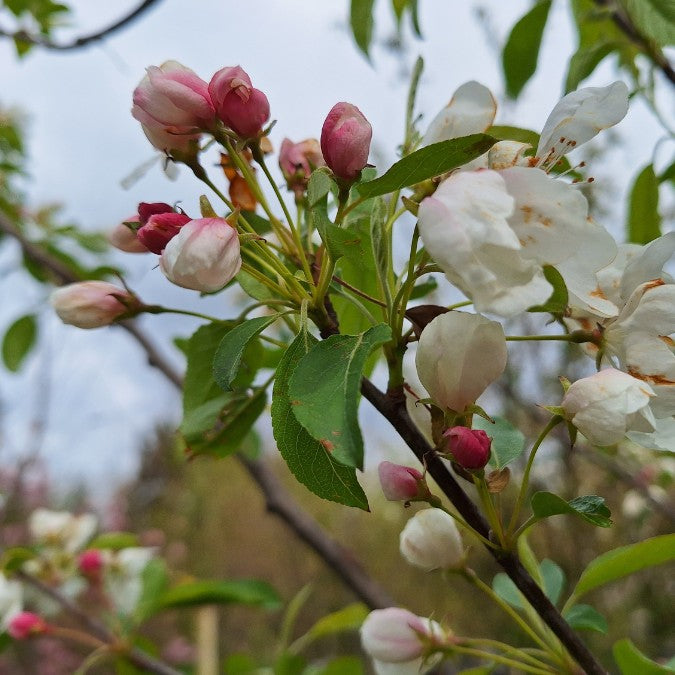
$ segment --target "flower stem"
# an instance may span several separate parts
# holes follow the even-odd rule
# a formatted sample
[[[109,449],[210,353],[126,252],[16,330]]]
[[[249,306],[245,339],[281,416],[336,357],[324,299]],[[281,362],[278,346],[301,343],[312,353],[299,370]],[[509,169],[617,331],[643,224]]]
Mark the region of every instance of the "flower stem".
[[[451,654],[465,654],[477,657],[488,661],[492,661],[516,668],[523,672],[532,673],[539,675],[549,675],[553,671],[537,667],[503,656],[494,653],[468,647],[463,647],[458,645],[454,645],[446,650]]]

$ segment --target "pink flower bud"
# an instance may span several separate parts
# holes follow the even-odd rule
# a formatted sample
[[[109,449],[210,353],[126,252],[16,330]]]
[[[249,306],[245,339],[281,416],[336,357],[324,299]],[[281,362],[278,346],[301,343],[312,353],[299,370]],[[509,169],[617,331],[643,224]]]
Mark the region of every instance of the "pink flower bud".
[[[147,253],[148,251],[144,245],[139,241],[134,230],[125,224],[127,222],[140,224],[140,219],[138,214],[133,214],[109,231],[107,235],[108,241],[116,248],[122,251],[130,253]]]
[[[7,631],[12,638],[17,640],[21,640],[47,632],[48,625],[43,618],[36,614],[31,612],[22,612],[17,614],[10,620]]]
[[[112,284],[101,281],[87,281],[67,285],[54,291],[51,296],[50,301],[57,314],[64,323],[83,328],[95,328],[111,324],[121,315],[133,308],[138,306],[138,300],[127,291]]]
[[[477,429],[471,429],[461,426],[457,426],[447,429],[442,435],[448,439],[448,448],[454,459],[459,465],[466,469],[474,470],[483,468],[487,463],[490,457],[491,451],[491,438],[487,435],[485,431]]]
[[[147,69],[147,74],[135,89],[133,95],[132,115],[140,122],[147,137],[156,148],[164,151],[187,148],[189,141],[196,138],[199,130],[209,130],[215,119],[215,113],[206,82],[202,80],[191,70],[174,61],[168,61],[159,67],[151,66]]]
[[[188,215],[180,213],[172,212],[170,213],[160,213],[150,216],[146,224],[141,227],[137,232],[137,236],[141,243],[150,251],[160,255],[168,243],[174,236],[178,234],[182,226],[191,220]]]
[[[141,202],[138,206],[138,219],[141,225],[145,225],[151,216],[163,213],[171,213],[175,212],[174,208],[169,204],[160,202],[158,203],[149,203]]]
[[[92,580],[99,580],[105,563],[105,559],[102,551],[97,549],[90,549],[81,553],[78,558],[78,566],[81,573],[86,577]]]
[[[421,657],[425,650],[425,644],[433,644],[442,645],[445,640],[445,633],[439,624],[434,621],[418,616],[407,610],[400,608],[391,607],[372,611],[365,620],[360,629],[361,640],[364,651],[373,658],[385,663],[403,663]]]
[[[240,66],[223,68],[214,75],[208,87],[218,118],[242,138],[251,138],[257,136],[270,115],[270,109],[268,99],[263,92],[253,87],[249,76]]]
[[[295,144],[287,138],[282,141],[279,157],[279,165],[287,183],[288,188],[296,193],[297,198],[305,191],[310,174],[316,168],[325,165],[319,142],[315,139],[307,139]]]
[[[212,292],[221,289],[238,273],[241,266],[240,244],[236,230],[223,218],[203,218],[187,222],[177,235],[171,239],[162,253],[160,260],[160,267],[167,278],[178,286],[204,292]]]
[[[372,128],[370,124],[357,107],[345,102],[339,102],[331,109],[322,127],[321,140],[321,149],[326,163],[337,177],[350,182],[356,180],[367,162],[372,134]]]
[[[408,500],[429,495],[429,491],[424,482],[423,475],[416,469],[384,461],[379,464],[378,472],[382,490],[386,499],[392,501]]]

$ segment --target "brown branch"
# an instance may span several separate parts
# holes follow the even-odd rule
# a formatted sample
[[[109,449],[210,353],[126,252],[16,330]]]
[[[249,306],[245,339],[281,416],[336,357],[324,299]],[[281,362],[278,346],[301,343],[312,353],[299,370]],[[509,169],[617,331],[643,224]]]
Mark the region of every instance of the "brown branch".
[[[25,583],[31,586],[54,601],[69,615],[83,626],[92,635],[111,646],[111,651],[124,657],[137,667],[145,671],[159,675],[180,675],[179,671],[156,659],[138,648],[122,646],[118,638],[103,625],[85,612],[69,599],[63,595],[56,589],[46,584],[37,578],[22,571],[18,571],[14,575]]]
[[[409,417],[403,398],[384,394],[368,380],[363,378],[361,388],[362,394],[392,425],[420,461],[426,465],[427,469],[438,485],[467,523],[484,537],[490,539],[491,532],[488,524],[473,502],[454,478]],[[497,550],[491,547],[485,547],[503,569],[580,666],[590,675],[605,675],[606,671],[576,634],[523,566],[516,553]]]
[[[342,581],[371,609],[387,607],[395,604],[386,591],[364,572],[353,553],[344,547],[326,533],[318,523],[297,506],[268,467],[259,460],[254,461],[238,457],[265,497],[268,509],[276,515],[323,559],[330,568],[334,570]],[[30,241],[23,234],[4,214],[0,213],[0,231],[16,239],[20,245],[24,255],[51,272],[55,283],[61,284],[83,281],[75,272],[53,257],[38,244]],[[182,377],[157,350],[153,344],[131,319],[117,324],[127,331],[145,351],[150,365],[158,369],[178,389],[182,388]]]
[[[37,34],[32,34],[22,30],[13,32],[0,28],[0,36],[9,38],[26,43],[52,50],[64,51],[78,49],[109,36],[130,24],[137,19],[160,0],[144,0],[138,7],[112,24],[95,32],[83,35],[67,43],[56,43],[48,37]]]
[[[594,0],[596,5],[605,9],[609,9],[612,19],[615,24],[663,73],[672,84],[675,84],[675,71],[665,55],[661,50],[639,31],[632,21],[630,17],[619,4],[610,0]]]

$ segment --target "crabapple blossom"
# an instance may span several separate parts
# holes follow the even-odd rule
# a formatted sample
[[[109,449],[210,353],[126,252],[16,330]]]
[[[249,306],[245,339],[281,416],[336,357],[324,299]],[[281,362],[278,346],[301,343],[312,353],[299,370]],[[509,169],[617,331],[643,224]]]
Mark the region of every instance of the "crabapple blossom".
[[[99,281],[87,281],[69,284],[53,291],[50,297],[51,304],[57,314],[64,323],[87,329],[109,325],[138,304],[138,300],[126,290],[107,282]]]
[[[356,180],[367,163],[372,135],[372,128],[369,122],[357,107],[349,103],[340,102],[333,107],[326,118],[322,128],[320,144],[325,162],[337,177],[347,182],[352,182]]]
[[[119,613],[128,615],[133,613],[140,600],[143,586],[142,575],[143,571],[155,555],[155,549],[147,547],[129,547],[111,553],[106,560],[106,573],[104,579],[105,591]]]
[[[435,569],[452,569],[461,567],[464,563],[464,549],[458,529],[453,518],[441,509],[435,508],[429,508],[418,511],[406,524],[400,535],[400,551],[403,556],[410,564],[428,571]]]
[[[173,149],[186,150],[191,140],[197,139],[200,130],[208,130],[215,120],[215,110],[209,94],[207,83],[200,78],[190,69],[175,61],[168,61],[158,67],[153,65],[147,68],[147,74],[135,89],[133,95],[132,116],[141,123],[143,130],[151,144],[158,149],[167,152]]]
[[[241,264],[240,246],[237,231],[224,218],[201,218],[186,223],[177,235],[172,238],[163,250],[160,260],[161,270],[169,280],[179,286],[204,292],[211,292],[221,289],[239,272]]]
[[[612,445],[622,440],[628,431],[649,432],[654,430],[654,416],[649,406],[650,400],[655,394],[652,388],[644,382],[626,373],[612,368],[608,368],[588,377],[576,381],[570,386],[563,399],[561,405],[568,420],[592,443],[602,446]]]
[[[474,470],[483,468],[489,460],[491,452],[491,439],[482,429],[472,429],[462,426],[456,426],[446,430],[442,435],[448,439],[448,448],[453,457],[454,461],[465,469]]]
[[[504,371],[507,356],[505,336],[501,324],[477,314],[452,311],[440,315],[427,324],[420,336],[416,357],[416,367],[421,382],[437,405],[461,413],[468,405],[473,404],[491,382],[497,379]]]
[[[22,611],[23,603],[23,589],[21,583],[17,581],[8,579],[4,574],[0,572],[0,630],[6,630],[12,619]]]
[[[61,549],[71,554],[81,550],[86,543],[93,535],[97,526],[97,518],[92,514],[83,514],[78,516],[66,511],[53,511],[39,507],[32,513],[28,522],[29,530],[34,541],[39,545],[49,548]]]
[[[383,493],[386,499],[391,501],[410,500],[420,497],[429,496],[429,491],[425,484],[423,475],[416,469],[384,461],[379,464],[378,469],[378,474]]]
[[[445,632],[437,622],[416,615],[409,611],[402,608],[390,607],[390,608],[374,610],[366,618],[360,629],[361,641],[364,651],[373,658],[384,663],[403,663],[417,659],[424,653],[427,644],[442,644],[446,636]]]

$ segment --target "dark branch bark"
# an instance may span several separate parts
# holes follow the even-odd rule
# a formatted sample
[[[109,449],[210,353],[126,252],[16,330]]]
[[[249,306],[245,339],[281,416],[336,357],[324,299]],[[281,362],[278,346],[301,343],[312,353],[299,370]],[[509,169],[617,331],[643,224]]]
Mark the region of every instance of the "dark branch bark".
[[[407,412],[404,399],[384,394],[368,380],[363,378],[361,388],[362,394],[392,425],[420,461],[426,464],[427,469],[440,488],[449,499],[466,522],[484,537],[491,539],[489,525],[473,502],[458,483],[411,420]],[[599,663],[558,611],[552,604],[524,567],[515,553],[499,551],[489,547],[485,547],[503,569],[581,667],[590,675],[605,675],[606,671]]]
[[[24,572],[20,571],[15,573],[17,578],[53,600],[69,615],[86,629],[91,635],[108,644],[114,649],[120,645],[116,636],[103,625],[83,611],[69,599],[56,590],[35,577]],[[140,650],[134,647],[117,652],[126,658],[137,667],[145,671],[159,675],[180,675],[180,672]]]
[[[145,0],[138,7],[112,24],[95,32],[83,35],[67,43],[56,43],[46,36],[27,33],[26,31],[19,31],[13,32],[0,28],[0,36],[18,40],[51,50],[64,51],[79,49],[92,43],[100,41],[132,23],[161,0]]]

